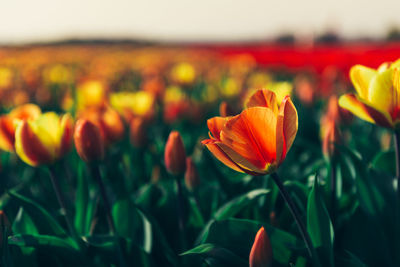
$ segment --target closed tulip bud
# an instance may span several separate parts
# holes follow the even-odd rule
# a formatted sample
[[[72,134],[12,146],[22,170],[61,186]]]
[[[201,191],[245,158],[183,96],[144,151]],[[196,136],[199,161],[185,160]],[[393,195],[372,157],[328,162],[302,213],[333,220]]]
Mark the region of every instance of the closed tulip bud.
[[[341,135],[339,130],[335,121],[331,120],[327,120],[329,121],[325,121],[323,125],[321,125],[322,129],[321,128],[322,134],[322,143],[323,153],[326,157],[330,157],[334,156],[337,152],[336,146],[334,145],[342,143],[341,142]]]
[[[249,260],[249,266],[252,267],[268,267],[272,265],[272,249],[269,238],[263,226],[257,233],[250,253]]]
[[[200,180],[198,172],[196,167],[191,157],[187,157],[186,162],[185,182],[187,188],[191,191],[194,189],[200,184]]]
[[[146,128],[146,124],[143,118],[137,117],[136,117],[131,120],[130,125],[130,140],[131,144],[135,147],[143,147],[146,145],[147,141]]]
[[[182,139],[178,131],[172,131],[169,136],[166,144],[165,149],[164,158],[167,171],[174,175],[184,174],[186,167],[186,155],[185,150]]]
[[[104,158],[104,143],[99,130],[97,126],[88,120],[84,119],[80,119],[76,124],[74,135],[75,146],[78,154],[84,162],[90,162],[96,160],[100,160]]]
[[[0,248],[2,247],[3,241],[3,233],[7,233],[5,234],[11,233],[11,225],[5,213],[1,210],[0,211]]]
[[[223,103],[222,101],[219,107],[219,112],[221,117],[226,117],[235,115],[232,108],[227,102],[223,101]]]

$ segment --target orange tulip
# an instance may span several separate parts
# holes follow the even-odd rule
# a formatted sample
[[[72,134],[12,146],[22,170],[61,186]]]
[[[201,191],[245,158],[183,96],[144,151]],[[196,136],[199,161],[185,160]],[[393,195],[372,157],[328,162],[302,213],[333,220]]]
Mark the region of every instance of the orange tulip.
[[[42,113],[39,107],[33,104],[26,104],[12,110],[9,114],[0,117],[0,149],[11,152],[15,150],[14,143],[15,145],[15,137],[16,123],[21,120],[31,119],[35,119]]]
[[[341,135],[336,123],[334,120],[326,120],[321,126],[322,146],[323,154],[328,157],[332,157],[336,152],[337,154],[335,144],[341,143]]]
[[[212,118],[207,121],[208,127],[210,131],[210,138],[202,142],[219,160],[229,167],[237,171],[248,173],[254,175],[264,175],[275,171],[284,160],[295,138],[298,128],[298,118],[296,109],[289,96],[285,97],[280,105],[278,105],[275,94],[271,91],[263,89],[258,91],[250,97],[247,103],[247,108],[238,115],[231,117],[216,117]]]
[[[96,160],[101,160],[104,156],[104,142],[101,136],[100,131],[97,126],[88,120],[80,119],[76,124],[74,135],[75,146],[78,154],[83,161],[90,162]]]
[[[17,154],[23,161],[32,166],[37,166],[43,164],[49,164],[61,158],[70,148],[72,143],[73,127],[73,121],[70,115],[66,114],[60,117],[54,112],[48,112],[39,116],[37,119],[33,120],[19,121],[15,133],[15,149]]]
[[[174,175],[184,174],[186,167],[186,154],[182,139],[178,131],[172,131],[169,136],[165,147],[165,151],[164,156],[166,168],[168,172]]]
[[[250,253],[249,260],[249,266],[252,267],[267,267],[272,265],[272,261],[273,255],[272,249],[269,238],[264,228],[265,227],[261,227],[257,233]]]
[[[336,149],[335,144],[341,143],[341,134],[338,126],[341,122],[345,122],[348,118],[348,114],[345,113],[346,110],[340,108],[338,104],[338,100],[336,96],[330,96],[326,112],[322,117],[320,123],[320,132],[322,140],[322,150],[324,155],[328,157],[332,157],[336,153]]]

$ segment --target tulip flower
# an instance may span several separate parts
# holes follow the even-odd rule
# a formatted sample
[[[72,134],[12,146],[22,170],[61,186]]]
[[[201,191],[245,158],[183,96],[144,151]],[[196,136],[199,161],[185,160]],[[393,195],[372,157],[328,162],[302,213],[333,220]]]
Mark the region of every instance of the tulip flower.
[[[100,160],[104,158],[104,142],[101,136],[100,131],[97,126],[88,120],[80,119],[76,124],[74,134],[74,140],[76,149],[78,154],[85,162],[89,162],[97,160]]]
[[[257,233],[250,253],[249,260],[249,266],[252,267],[267,267],[272,265],[272,256],[273,254],[271,244],[268,236],[264,228],[265,227],[261,227]]]
[[[165,147],[165,151],[164,156],[166,168],[168,172],[174,175],[184,174],[186,167],[186,155],[185,150],[182,139],[178,131],[172,131],[169,136]]]
[[[263,89],[258,91],[252,95],[247,103],[247,107],[241,114],[231,117],[216,117],[212,118],[207,121],[208,127],[210,131],[210,138],[202,142],[219,160],[229,167],[237,171],[248,173],[254,175],[262,175],[274,172],[284,160],[293,142],[297,132],[298,126],[298,118],[296,109],[288,96],[284,98],[280,105],[278,105],[275,94],[271,91]]]
[[[136,117],[131,120],[130,125],[130,140],[131,144],[135,147],[143,147],[146,145],[147,141],[146,128],[146,124],[143,118],[137,117]]]
[[[400,129],[400,59],[392,64],[388,63],[382,64],[377,70],[360,65],[353,66],[350,71],[350,77],[357,94],[352,93],[341,96],[339,100],[339,105],[365,121],[379,125],[386,128],[395,129]]]
[[[114,142],[119,140],[123,137],[125,129],[123,121],[120,115],[113,109],[109,107],[105,107],[103,108],[96,108],[86,109],[78,114],[78,118],[83,118],[88,120],[95,124],[99,129],[102,137],[106,146]]]
[[[19,121],[15,133],[15,149],[17,154],[23,161],[32,166],[36,166],[44,164],[49,164],[61,158],[70,148],[72,143],[73,127],[73,121],[70,115],[66,114],[61,117],[53,112],[48,112],[41,115],[37,118],[33,120]]]
[[[42,113],[39,107],[33,104],[26,104],[12,110],[9,114],[0,117],[0,149],[11,152],[15,151],[15,134],[16,126],[17,122],[21,120],[31,119],[35,119]]]

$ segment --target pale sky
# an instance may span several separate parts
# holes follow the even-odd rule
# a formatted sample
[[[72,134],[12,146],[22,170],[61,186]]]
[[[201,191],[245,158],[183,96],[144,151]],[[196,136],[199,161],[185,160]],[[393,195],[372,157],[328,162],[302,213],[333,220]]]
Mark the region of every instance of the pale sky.
[[[159,41],[225,41],[273,38],[282,33],[292,32],[301,37],[309,37],[331,28],[346,38],[356,38],[362,36],[377,38],[385,36],[391,26],[400,27],[400,0],[331,0],[327,1],[319,0],[245,0],[149,0],[138,1],[130,0],[97,1],[91,0],[0,0],[0,43],[17,43],[54,40],[73,37],[78,38],[142,38]]]

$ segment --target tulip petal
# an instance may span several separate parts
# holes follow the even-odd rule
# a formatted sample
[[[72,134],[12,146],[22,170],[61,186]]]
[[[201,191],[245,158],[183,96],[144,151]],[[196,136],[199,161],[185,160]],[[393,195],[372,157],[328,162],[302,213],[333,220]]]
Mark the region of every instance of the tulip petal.
[[[10,117],[19,119],[23,120],[30,119],[36,119],[41,114],[41,110],[40,107],[34,104],[24,104],[12,110],[9,114]]]
[[[278,104],[276,98],[276,94],[270,90],[262,89],[263,90],[259,90],[252,95],[249,99],[246,104],[247,108],[260,106],[258,107],[266,107],[272,109],[275,114],[277,114],[278,110]]]
[[[372,79],[377,73],[377,71],[373,69],[360,65],[356,65],[351,68],[350,73],[350,78],[357,92],[361,99],[367,99],[368,95],[368,89],[370,82]]]
[[[15,148],[16,152],[21,159],[28,164],[32,166],[36,166],[43,163],[48,163],[52,161],[53,157],[52,153],[48,151],[45,145],[41,141],[33,130],[32,125],[26,121],[20,121],[16,129],[15,136]]]
[[[220,140],[220,133],[225,124],[231,117],[214,117],[212,118],[207,120],[207,123],[209,130],[214,138],[218,140]]]
[[[387,70],[380,72],[376,75],[372,79],[369,86],[368,102],[374,107],[379,110],[383,112],[390,112],[396,105],[397,99],[394,95],[395,91],[393,87],[393,69],[387,69]]]
[[[222,162],[222,163],[236,171],[240,172],[244,172],[235,162],[230,159],[227,155],[219,146],[215,140],[211,139],[209,139],[202,141],[202,142],[216,158]]]
[[[263,175],[271,172],[276,169],[276,164],[274,163],[267,163],[262,167],[264,168],[260,168],[256,166],[250,161],[245,158],[241,155],[239,154],[227,145],[226,144],[217,142],[217,144],[220,148],[232,161],[236,163],[241,170],[246,173],[253,175]]]
[[[61,141],[61,135],[60,118],[56,113],[52,112],[47,112],[38,117],[36,120],[31,122],[32,129],[36,135],[40,140],[41,143],[45,146],[47,151],[51,152],[52,156],[56,157],[59,150],[60,145]]]
[[[65,114],[61,119],[61,133],[60,148],[58,154],[59,157],[63,155],[71,148],[73,135],[73,121],[72,117],[68,114]]]
[[[253,107],[244,110],[240,115],[234,117],[226,122],[225,126],[221,132],[221,141],[228,146],[234,151],[250,162],[259,169],[265,169],[268,163],[272,163],[276,161],[276,132],[277,118],[271,109],[263,107]]]
[[[10,117],[6,116],[2,116],[1,118],[0,116],[0,149],[11,152],[14,151],[14,128],[13,121]]]
[[[377,124],[388,128],[392,128],[392,123],[390,118],[388,114],[377,110],[373,107],[368,104],[363,100],[358,98],[353,94],[344,94],[339,99],[339,106],[350,111],[355,115],[362,119],[371,123]]]
[[[298,129],[298,116],[297,111],[294,105],[289,96],[286,96],[282,102],[280,106],[280,115],[283,115],[283,134],[285,146],[284,145],[284,150],[282,151],[282,155],[281,162],[285,157],[287,152],[288,152],[292,145],[296,136]]]

